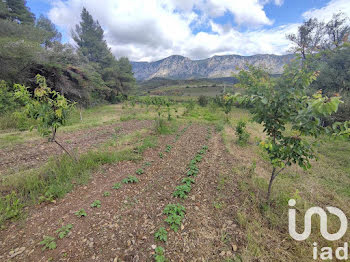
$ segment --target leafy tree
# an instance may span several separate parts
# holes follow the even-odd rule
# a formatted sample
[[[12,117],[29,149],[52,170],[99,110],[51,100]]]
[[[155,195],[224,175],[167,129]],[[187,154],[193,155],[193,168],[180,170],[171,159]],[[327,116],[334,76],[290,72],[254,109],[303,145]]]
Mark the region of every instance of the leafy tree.
[[[313,146],[305,136],[311,136],[316,138],[323,134],[334,132],[350,135],[347,125],[339,129],[340,125],[329,127],[323,127],[319,118],[330,115],[337,111],[338,106],[341,102],[340,97],[328,97],[319,92],[311,96],[307,96],[307,91],[310,85],[317,77],[317,72],[308,72],[305,65],[301,68],[299,61],[296,61],[286,68],[282,76],[278,79],[271,78],[269,74],[258,68],[250,67],[248,71],[241,71],[239,74],[240,86],[247,89],[248,94],[244,96],[235,95],[230,98],[233,100],[238,100],[241,102],[249,102],[252,106],[250,110],[253,115],[253,120],[264,125],[264,131],[268,138],[260,143],[268,155],[273,168],[268,188],[267,199],[269,203],[273,181],[286,167],[296,163],[302,168],[307,169],[311,167],[310,160],[315,157]]]
[[[36,78],[38,86],[34,91],[32,95],[26,86],[15,84],[16,91],[14,96],[25,103],[25,109],[24,113],[30,118],[37,120],[37,124],[36,128],[41,135],[48,138],[49,141],[55,143],[59,146],[70,156],[72,156],[56,139],[57,129],[61,126],[65,125],[68,116],[74,105],[67,100],[64,96],[57,92],[52,90],[47,86],[45,77],[37,74]]]
[[[300,53],[302,57],[305,61],[307,54],[313,53],[318,49],[320,44],[322,40],[323,32],[323,23],[319,23],[316,18],[310,18],[309,20],[305,21],[302,25],[298,27],[298,32],[295,34],[290,34],[286,36],[290,41],[294,43],[294,47],[291,49],[296,53]]]
[[[13,111],[15,108],[17,104],[16,103],[13,94],[8,86],[5,81],[0,81],[0,110],[1,114],[5,113],[9,111]]]
[[[327,45],[328,48],[330,49],[334,47],[338,47],[346,41],[349,36],[350,32],[350,27],[347,23],[349,22],[349,18],[344,15],[345,14],[341,12],[336,14],[335,15],[334,13],[332,18],[325,26],[325,30],[328,35],[329,39]]]

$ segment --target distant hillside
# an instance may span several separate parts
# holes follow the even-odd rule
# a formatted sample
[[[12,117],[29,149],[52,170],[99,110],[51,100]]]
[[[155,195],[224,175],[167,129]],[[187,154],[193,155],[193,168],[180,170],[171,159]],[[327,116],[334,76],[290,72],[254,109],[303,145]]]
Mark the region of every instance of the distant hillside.
[[[263,66],[272,74],[281,74],[283,70],[283,66],[288,63],[293,59],[294,55],[281,55],[283,56],[263,54],[265,55],[242,56],[236,55],[214,56],[214,57],[202,60],[192,60],[182,56],[174,55],[158,61],[152,62],[131,62],[136,80],[147,80],[158,77],[172,79],[187,79],[210,78],[230,77],[234,73],[247,66],[245,64],[251,64],[257,66]]]

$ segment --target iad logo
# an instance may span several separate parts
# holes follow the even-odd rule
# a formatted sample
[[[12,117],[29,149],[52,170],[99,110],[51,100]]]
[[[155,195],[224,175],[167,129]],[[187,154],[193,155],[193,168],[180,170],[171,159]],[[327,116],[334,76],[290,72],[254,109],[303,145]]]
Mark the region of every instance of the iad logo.
[[[335,215],[339,218],[341,223],[340,228],[338,232],[333,234],[328,233],[327,224],[327,215],[323,208],[317,207],[312,207],[306,211],[304,219],[304,232],[300,234],[296,232],[296,209],[289,209],[289,233],[294,240],[301,241],[306,240],[310,236],[311,232],[311,220],[312,216],[316,214],[320,216],[320,230],[322,235],[325,239],[330,241],[334,241],[338,240],[343,237],[347,230],[348,225],[347,224],[347,218],[345,214],[339,209],[335,207],[325,207],[330,213]],[[293,199],[289,199],[289,206],[293,207],[296,205],[296,201]]]
[[[292,208],[289,209],[289,233],[292,238],[298,241],[302,241],[307,239],[311,233],[311,220],[313,215],[318,215],[320,218],[320,230],[321,234],[326,240],[331,241],[335,241],[341,239],[345,234],[347,230],[348,224],[347,218],[345,214],[339,209],[335,207],[326,207],[327,211],[332,214],[338,217],[340,221],[340,227],[337,233],[329,233],[327,226],[327,214],[325,210],[319,207],[312,207],[306,211],[304,218],[304,231],[300,234],[296,232],[296,210]],[[321,251],[320,256],[318,250],[317,243],[314,243],[313,252],[313,259],[316,260],[319,258],[322,260],[333,260],[333,249],[330,247],[323,247],[319,250]],[[340,260],[344,260],[348,259],[349,250],[348,249],[348,243],[345,242],[344,245],[339,247],[335,249],[335,257]],[[294,207],[296,205],[296,201],[294,199],[290,199],[288,203],[290,207]]]

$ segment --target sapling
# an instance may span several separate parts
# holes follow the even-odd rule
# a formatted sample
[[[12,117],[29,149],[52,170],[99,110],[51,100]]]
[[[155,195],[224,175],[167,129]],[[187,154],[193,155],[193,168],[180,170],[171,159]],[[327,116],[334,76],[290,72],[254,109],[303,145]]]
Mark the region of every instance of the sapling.
[[[15,97],[20,100],[25,104],[25,108],[24,112],[27,117],[37,120],[35,126],[37,130],[43,137],[47,137],[49,142],[54,142],[70,156],[76,160],[68,150],[60,143],[56,140],[56,135],[58,128],[65,125],[69,115],[72,111],[75,104],[67,100],[64,96],[48,87],[46,81],[45,77],[38,74],[36,77],[37,88],[35,88],[33,94],[29,92],[28,88],[23,85],[15,84]]]
[[[339,96],[329,97],[324,96],[320,91],[310,97],[307,93],[311,82],[315,80],[318,74],[307,70],[305,63],[301,68],[299,62],[295,61],[285,68],[283,75],[277,79],[271,78],[269,74],[260,69],[251,66],[249,71],[242,71],[239,73],[240,87],[247,89],[247,95],[243,96],[237,95],[231,97],[232,101],[237,101],[241,103],[246,103],[250,105],[250,110],[253,115],[253,120],[263,125],[267,138],[259,144],[267,153],[272,167],[272,171],[268,187],[267,198],[267,202],[270,203],[270,197],[273,183],[277,176],[288,166],[296,164],[305,169],[311,168],[310,160],[316,157],[313,149],[314,143],[310,142],[307,136],[316,138],[323,134],[337,133],[342,135],[349,134],[347,123],[325,127],[321,125],[321,117],[328,116],[337,111],[338,105],[342,102]]]

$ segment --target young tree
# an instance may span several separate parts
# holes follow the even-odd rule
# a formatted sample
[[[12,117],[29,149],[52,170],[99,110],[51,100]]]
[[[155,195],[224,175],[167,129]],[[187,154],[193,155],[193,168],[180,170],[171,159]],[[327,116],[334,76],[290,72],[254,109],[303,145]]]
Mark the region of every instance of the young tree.
[[[69,102],[65,97],[57,92],[52,90],[47,86],[45,77],[37,74],[36,79],[39,86],[35,89],[33,94],[30,93],[27,87],[18,84],[14,85],[16,90],[15,95],[16,98],[21,100],[25,105],[25,109],[24,113],[30,118],[37,120],[36,128],[41,135],[48,138],[49,142],[54,142],[66,152],[69,156],[73,157],[67,149],[56,140],[57,129],[61,126],[65,125],[69,114],[74,106],[74,104]]]
[[[269,204],[273,181],[288,166],[296,164],[305,169],[311,168],[310,160],[315,157],[313,146],[305,136],[311,136],[316,138],[323,134],[338,131],[348,135],[349,131],[346,124],[344,129],[339,128],[340,125],[336,126],[335,130],[330,127],[322,127],[320,118],[331,114],[337,111],[338,106],[341,102],[340,97],[331,97],[323,96],[321,92],[318,92],[311,97],[307,95],[307,90],[312,81],[316,79],[318,73],[306,71],[306,66],[300,68],[300,62],[296,61],[286,68],[282,76],[278,79],[272,79],[267,72],[250,66],[249,71],[242,71],[239,73],[240,87],[248,89],[248,95],[244,96],[233,96],[231,99],[249,103],[252,106],[250,110],[253,115],[253,120],[263,125],[267,139],[260,144],[268,154],[272,167],[272,171],[268,188],[267,199]]]

